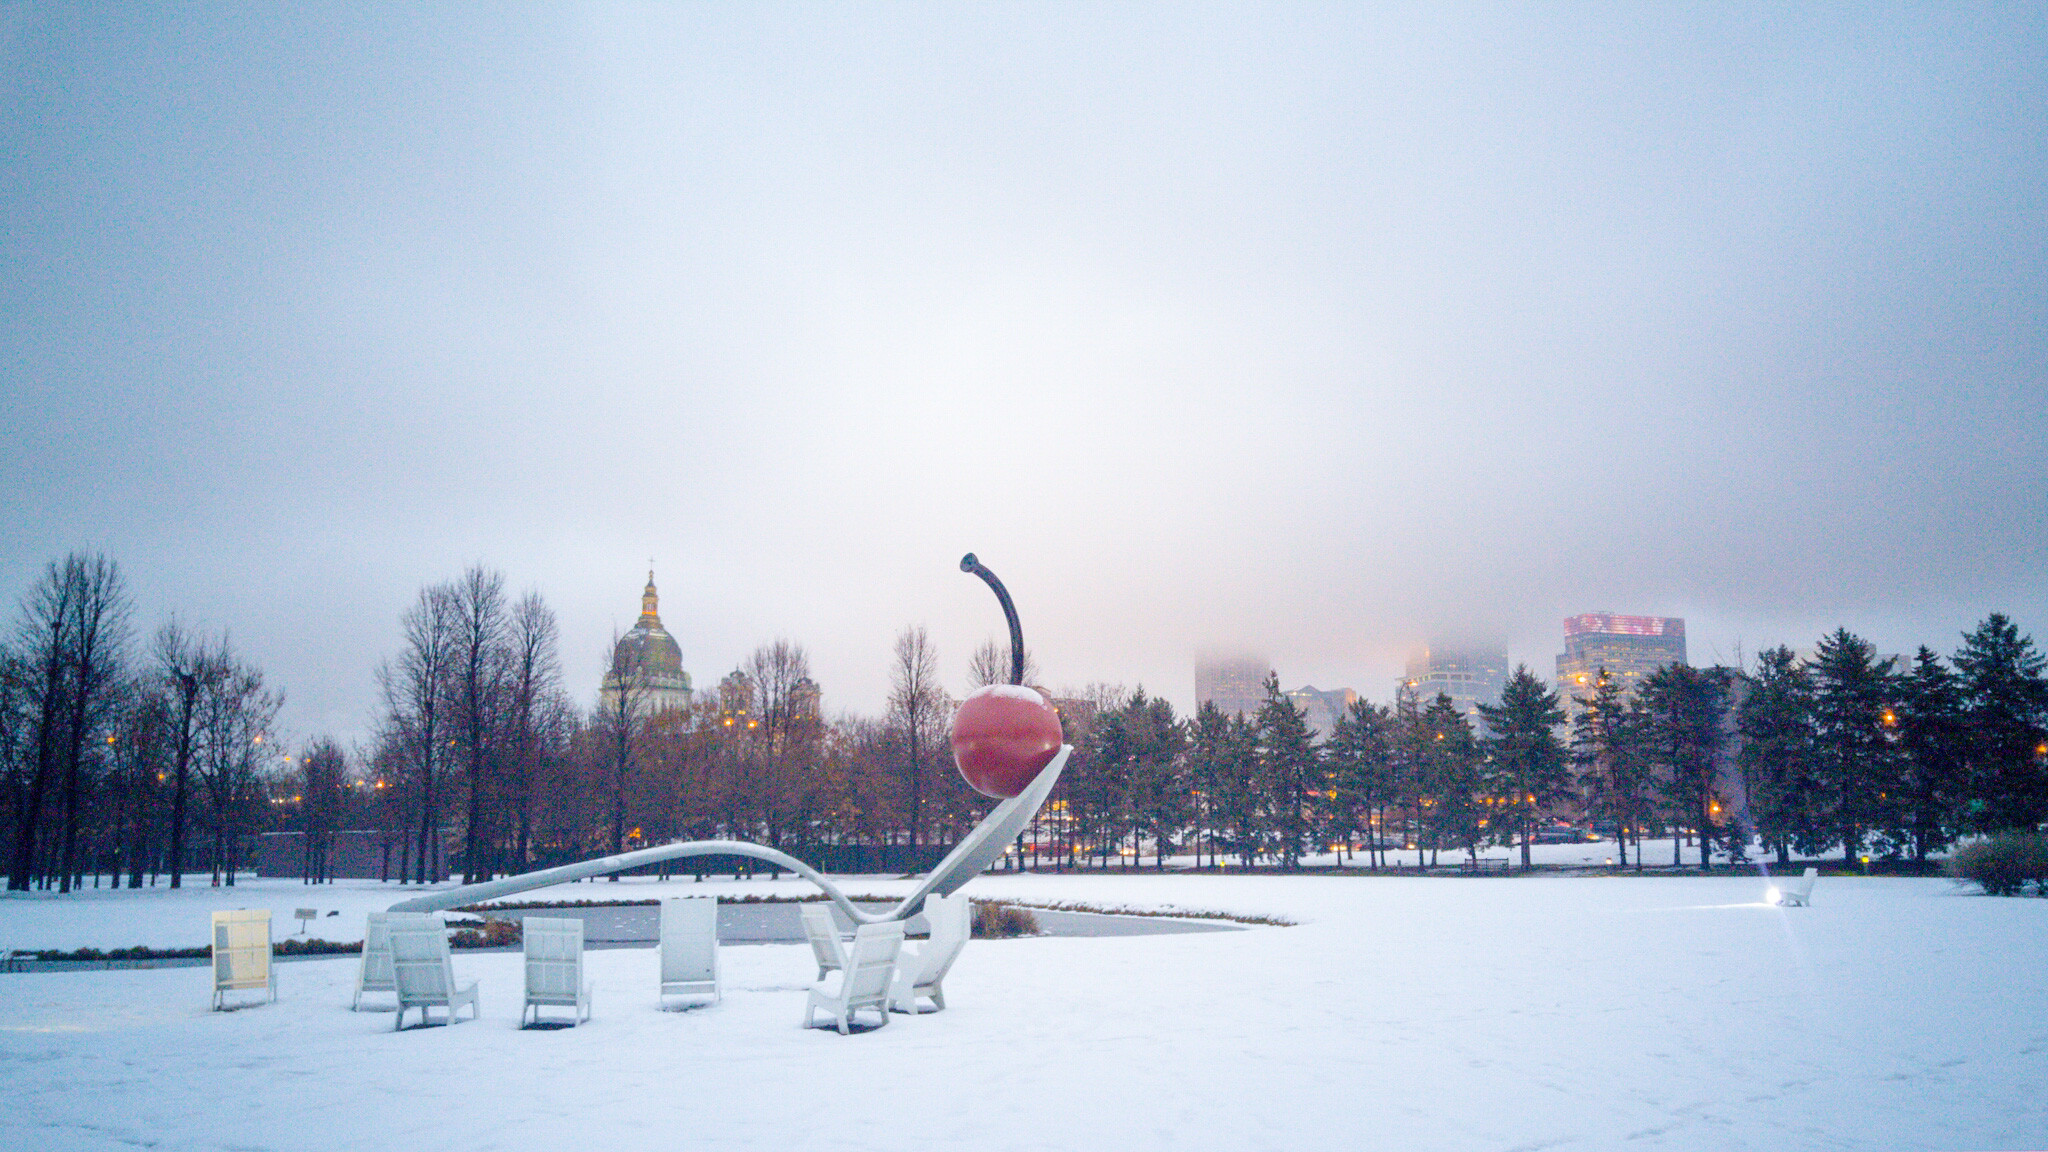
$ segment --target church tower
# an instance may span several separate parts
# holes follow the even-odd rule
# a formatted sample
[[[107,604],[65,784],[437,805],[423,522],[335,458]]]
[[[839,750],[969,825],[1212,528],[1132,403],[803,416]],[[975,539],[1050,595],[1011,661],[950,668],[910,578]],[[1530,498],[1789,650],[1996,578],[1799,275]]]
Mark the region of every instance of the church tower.
[[[652,569],[642,595],[641,613],[634,627],[618,639],[610,668],[605,677],[600,695],[601,709],[617,710],[623,697],[634,716],[644,718],[689,707],[692,696],[691,680],[682,667],[682,654],[678,642],[663,628],[658,612],[658,594]]]

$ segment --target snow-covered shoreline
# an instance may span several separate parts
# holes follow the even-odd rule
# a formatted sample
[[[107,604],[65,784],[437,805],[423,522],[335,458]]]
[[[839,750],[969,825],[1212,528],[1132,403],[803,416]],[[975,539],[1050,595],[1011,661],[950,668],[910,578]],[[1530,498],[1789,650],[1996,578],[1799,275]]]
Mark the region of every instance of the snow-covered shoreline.
[[[204,968],[0,976],[0,1053],[10,1090],[0,1112],[0,1146],[47,1149],[396,1146],[451,1149],[663,1143],[715,1147],[1289,1149],[1338,1142],[1408,1147],[2009,1148],[2048,1146],[2047,900],[1979,898],[1944,880],[1825,877],[1809,910],[1771,907],[1751,877],[1542,878],[1506,883],[1403,877],[1136,875],[984,875],[967,889],[978,897],[1284,916],[1298,926],[1190,935],[974,942],[948,977],[949,1010],[848,1039],[796,1026],[811,968],[803,946],[727,948],[725,1002],[682,1014],[657,1009],[651,950],[591,951],[596,1019],[574,1031],[518,1031],[519,956],[458,953],[459,973],[482,982],[483,1019],[451,1028],[390,1033],[391,1014],[347,1012],[354,959],[306,961],[281,968],[278,1004],[209,1014]],[[237,889],[0,902],[0,932],[66,932],[80,943],[161,933],[166,944],[190,940],[192,920],[227,899],[273,907],[283,936],[295,903],[343,911],[331,924],[389,904],[397,887],[259,883]],[[801,882],[726,880],[670,887],[800,895]],[[570,886],[562,897],[654,895],[654,881]],[[856,886],[884,894],[908,882],[877,878]]]

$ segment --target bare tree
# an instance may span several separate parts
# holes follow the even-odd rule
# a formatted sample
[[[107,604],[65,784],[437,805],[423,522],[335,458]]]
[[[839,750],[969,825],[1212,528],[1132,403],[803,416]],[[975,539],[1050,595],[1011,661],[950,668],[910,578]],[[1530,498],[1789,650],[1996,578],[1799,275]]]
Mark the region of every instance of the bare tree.
[[[71,619],[67,675],[70,696],[63,798],[64,820],[60,858],[60,892],[68,892],[82,864],[77,854],[82,778],[87,742],[110,713],[124,669],[130,603],[117,564],[103,555],[72,555],[65,561],[66,576],[76,587],[69,599]]]
[[[233,886],[238,868],[241,833],[252,823],[278,750],[271,730],[282,701],[281,695],[267,690],[261,670],[239,662],[223,638],[219,672],[200,702],[196,764],[210,802],[208,815],[213,837],[211,868],[214,884]]]
[[[448,586],[423,588],[416,603],[401,617],[406,646],[395,663],[381,666],[378,675],[385,699],[386,720],[396,744],[403,749],[419,788],[417,848],[413,863],[414,881],[426,884],[430,873],[430,844],[438,814],[437,782],[449,725],[444,705],[456,655],[456,604]]]
[[[992,637],[984,641],[975,651],[970,662],[969,677],[972,688],[1010,683],[1012,664],[1007,644]],[[1025,652],[1024,683],[1034,685],[1040,682],[1040,671],[1028,647]]]
[[[491,875],[494,870],[484,859],[490,839],[485,828],[491,761],[503,721],[500,715],[510,655],[505,646],[510,625],[506,618],[503,574],[475,564],[448,589],[452,619],[452,696],[467,784],[464,854],[465,883],[474,883]]]
[[[512,846],[513,863],[521,872],[531,865],[534,791],[542,760],[566,737],[569,707],[561,688],[557,619],[537,592],[529,592],[515,605],[508,627],[509,668],[507,675],[508,705],[507,787],[516,819]]]
[[[948,699],[938,680],[938,656],[923,625],[906,627],[896,638],[892,668],[892,688],[889,700],[889,722],[901,742],[907,787],[910,842],[914,848],[921,843],[927,796],[926,777],[935,758],[933,746],[947,723]]]
[[[621,637],[615,634],[610,649],[613,673],[606,683],[614,689],[601,694],[596,720],[609,756],[611,805],[610,852],[616,854],[622,851],[625,825],[626,780],[633,764],[645,721],[650,688],[647,673],[619,642]]]
[[[306,749],[300,759],[301,766],[296,795],[304,839],[302,880],[307,883],[329,882],[333,879],[331,853],[334,834],[338,831],[347,789],[347,758],[339,743],[330,737],[320,737]]]
[[[759,777],[752,783],[770,843],[781,845],[789,832],[809,823],[805,817],[816,796],[809,771],[816,766],[822,735],[818,690],[811,678],[807,654],[801,645],[780,639],[756,649],[743,668],[754,687],[754,717],[760,725],[747,733],[758,753]]]
[[[225,639],[215,648],[185,631],[173,620],[160,628],[153,643],[154,673],[149,690],[163,702],[163,709],[171,728],[171,806],[168,835],[168,867],[171,888],[182,887],[191,773],[196,740],[199,702],[225,671]]]
[[[28,785],[16,813],[15,851],[9,876],[9,891],[29,889],[46,793],[59,760],[65,699],[65,679],[77,583],[72,574],[75,557],[49,565],[24,598],[17,630],[23,670],[22,686],[29,699],[28,710],[33,716],[33,766],[28,772]]]

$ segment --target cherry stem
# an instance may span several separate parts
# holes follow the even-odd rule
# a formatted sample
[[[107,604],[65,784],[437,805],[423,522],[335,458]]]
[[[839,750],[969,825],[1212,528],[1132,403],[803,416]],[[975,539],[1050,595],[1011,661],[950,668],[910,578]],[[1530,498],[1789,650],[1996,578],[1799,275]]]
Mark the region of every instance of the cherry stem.
[[[967,553],[960,562],[961,570],[978,576],[988,584],[998,599],[1006,618],[1010,634],[1011,673],[1010,684],[1023,685],[1025,658],[1019,618],[1010,595],[996,575],[981,563],[973,553]]]

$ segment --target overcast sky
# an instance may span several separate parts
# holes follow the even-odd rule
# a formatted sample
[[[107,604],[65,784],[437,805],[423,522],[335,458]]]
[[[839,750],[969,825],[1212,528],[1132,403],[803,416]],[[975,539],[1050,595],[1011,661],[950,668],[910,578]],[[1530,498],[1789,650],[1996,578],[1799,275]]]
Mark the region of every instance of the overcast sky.
[[[956,564],[971,549],[1010,584],[1048,684],[1140,683],[1188,707],[1198,650],[1245,646],[1270,656],[1284,680],[1387,697],[1406,651],[1434,629],[1495,629],[1547,676],[1568,614],[1596,610],[1685,616],[1696,664],[1849,626],[1888,651],[1941,648],[1993,609],[2048,632],[2048,9],[2040,5],[1653,6],[1077,5],[267,6],[69,6],[0,4],[0,465],[0,592],[11,598],[66,549],[103,550],[124,565],[144,632],[170,614],[231,635],[288,695],[288,730],[361,738],[376,714],[374,675],[418,589],[483,561],[559,611],[569,686],[587,703],[653,559],[665,618],[701,687],[777,636],[806,645],[830,709],[880,710],[893,634],[926,623],[957,691],[973,646],[1003,627],[994,599]]]

